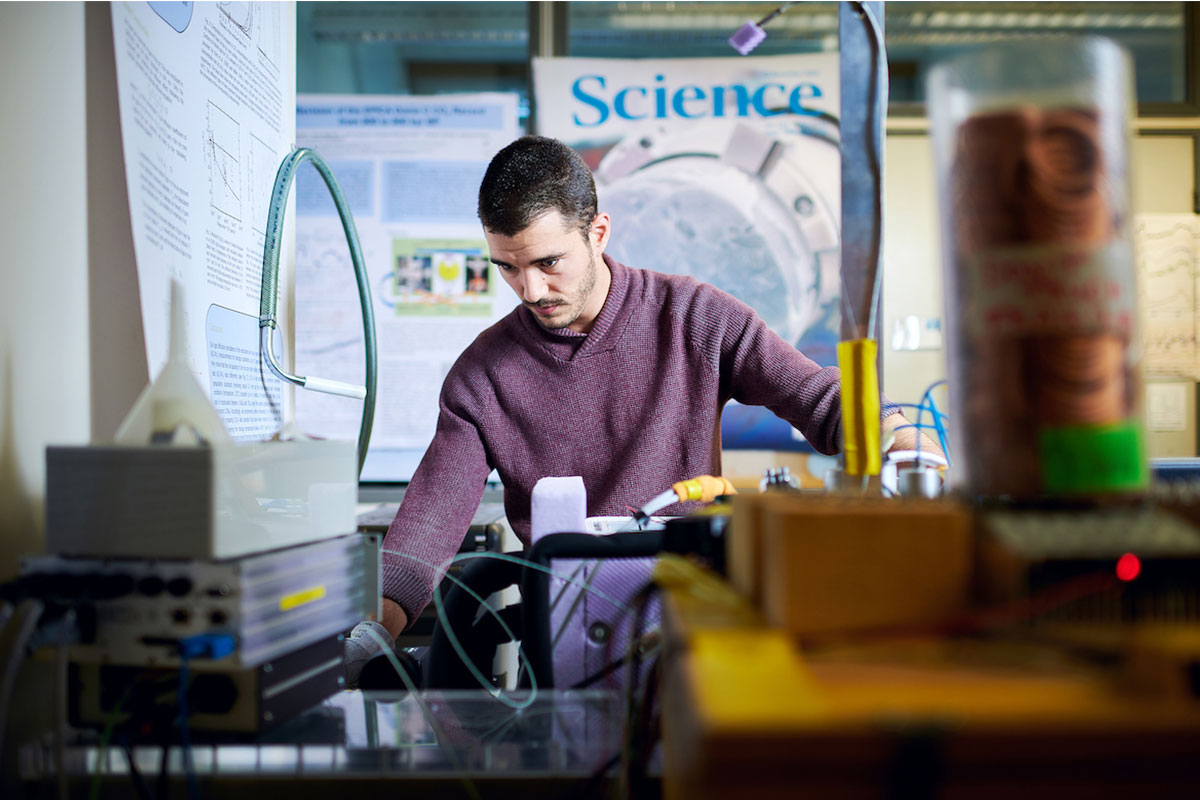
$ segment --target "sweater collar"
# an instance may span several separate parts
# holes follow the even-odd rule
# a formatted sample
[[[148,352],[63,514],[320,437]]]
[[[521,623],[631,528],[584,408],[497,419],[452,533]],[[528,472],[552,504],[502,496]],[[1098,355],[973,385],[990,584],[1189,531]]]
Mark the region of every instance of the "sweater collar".
[[[611,281],[605,302],[590,331],[586,334],[564,329],[549,331],[541,326],[528,308],[520,306],[518,312],[523,328],[553,356],[565,360],[572,360],[612,348],[619,337],[620,321],[630,289],[631,270],[603,253],[603,261],[610,271]]]

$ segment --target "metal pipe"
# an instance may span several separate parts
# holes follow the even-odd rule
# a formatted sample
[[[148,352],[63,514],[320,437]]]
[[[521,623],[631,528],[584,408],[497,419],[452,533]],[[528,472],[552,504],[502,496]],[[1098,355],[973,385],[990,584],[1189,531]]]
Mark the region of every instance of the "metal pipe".
[[[298,376],[288,373],[282,367],[273,351],[273,327],[264,324],[260,329],[261,349],[267,364],[272,373],[282,380],[300,387],[319,392],[362,400],[366,395],[366,387],[322,378]]]

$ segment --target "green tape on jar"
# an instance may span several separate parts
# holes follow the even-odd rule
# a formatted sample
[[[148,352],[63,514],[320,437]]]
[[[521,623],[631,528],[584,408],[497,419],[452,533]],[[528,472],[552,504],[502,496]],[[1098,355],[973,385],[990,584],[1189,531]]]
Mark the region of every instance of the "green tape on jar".
[[[1137,491],[1148,487],[1149,471],[1145,455],[1144,436],[1140,426],[1131,422],[1112,425],[1090,426],[1065,426],[1042,429],[1039,433],[1039,447],[1044,491],[1054,494],[1078,494]]]

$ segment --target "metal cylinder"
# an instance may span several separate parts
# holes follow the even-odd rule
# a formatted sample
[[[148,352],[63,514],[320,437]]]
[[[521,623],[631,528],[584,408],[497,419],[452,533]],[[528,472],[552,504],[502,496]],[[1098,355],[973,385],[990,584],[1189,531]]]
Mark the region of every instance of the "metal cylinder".
[[[912,497],[936,498],[942,493],[942,476],[938,470],[926,467],[917,468],[903,469],[898,472],[897,480],[898,492],[901,496]]]

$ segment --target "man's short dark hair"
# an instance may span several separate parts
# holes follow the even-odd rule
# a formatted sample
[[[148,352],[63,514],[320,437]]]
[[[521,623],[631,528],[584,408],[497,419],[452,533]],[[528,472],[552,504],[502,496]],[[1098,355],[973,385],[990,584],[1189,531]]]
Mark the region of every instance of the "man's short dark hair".
[[[485,173],[479,190],[478,215],[486,230],[506,236],[513,236],[550,210],[558,210],[568,222],[574,222],[586,238],[599,208],[592,172],[577,152],[561,142],[548,137],[526,136],[511,143],[494,156]]]

